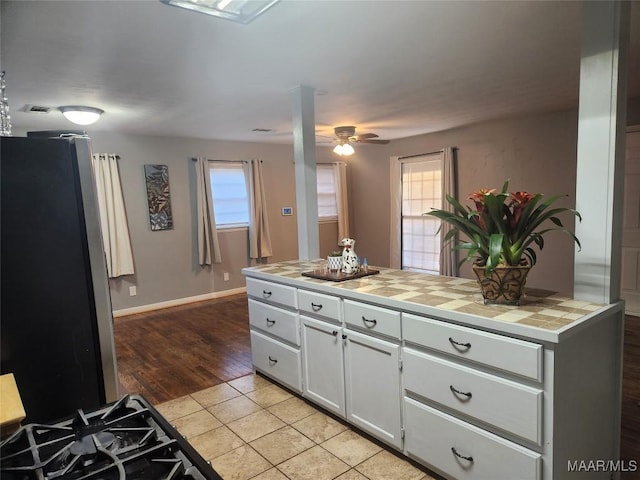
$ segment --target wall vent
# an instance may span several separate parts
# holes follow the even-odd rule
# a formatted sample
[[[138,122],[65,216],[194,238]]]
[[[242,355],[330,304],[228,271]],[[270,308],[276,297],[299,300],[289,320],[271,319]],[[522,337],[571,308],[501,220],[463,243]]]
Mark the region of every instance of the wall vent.
[[[29,105],[25,105],[22,109],[23,112],[32,113],[48,114],[52,109],[53,108],[49,107],[36,105],[27,104]]]

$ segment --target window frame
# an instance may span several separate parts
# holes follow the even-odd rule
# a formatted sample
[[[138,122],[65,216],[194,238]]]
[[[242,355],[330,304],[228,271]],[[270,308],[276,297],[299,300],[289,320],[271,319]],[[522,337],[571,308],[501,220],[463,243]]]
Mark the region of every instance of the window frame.
[[[319,223],[334,223],[338,221],[337,189],[337,181],[335,173],[335,169],[333,164],[316,164],[316,180],[318,204],[318,219]],[[321,206],[320,201],[320,186],[318,182],[320,178],[319,171],[326,171],[331,173],[331,186],[333,190],[331,193],[333,200],[332,206],[335,207],[335,215],[320,215],[320,210]]]
[[[245,230],[249,228],[250,216],[249,195],[245,164],[245,161],[209,160],[209,176],[212,194],[212,199],[214,211],[214,220],[217,230],[223,230],[227,231],[238,230]],[[238,172],[242,172],[242,176],[244,180],[244,199],[246,202],[246,221],[229,223],[219,223],[215,217],[218,213],[220,205],[220,199],[216,202],[213,177],[215,169],[220,170],[230,170]]]
[[[391,192],[390,221],[390,240],[389,244],[390,260],[390,268],[402,269],[402,164],[412,162],[439,161],[441,175],[443,174],[444,166],[444,156],[442,151],[438,151],[430,153],[419,154],[401,157],[400,156],[390,157],[390,180]],[[438,263],[440,263],[440,254],[439,256]],[[440,194],[443,195],[442,188]],[[440,253],[442,246],[440,245]],[[434,273],[439,274],[439,271]]]

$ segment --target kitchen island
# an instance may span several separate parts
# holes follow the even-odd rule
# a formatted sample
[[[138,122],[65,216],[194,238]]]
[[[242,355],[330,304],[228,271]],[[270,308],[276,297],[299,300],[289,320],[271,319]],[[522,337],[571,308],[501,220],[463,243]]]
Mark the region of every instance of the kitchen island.
[[[324,262],[290,261],[242,269],[247,278],[253,363],[256,369],[445,477],[476,479],[545,479],[582,478],[611,479],[611,472],[625,467],[617,461],[619,452],[623,313],[623,304],[600,305],[574,300],[547,291],[528,289],[521,307],[484,305],[476,281],[381,268],[379,274],[341,282],[309,278],[301,273],[321,269]],[[608,462],[604,468],[584,470],[598,461]]]

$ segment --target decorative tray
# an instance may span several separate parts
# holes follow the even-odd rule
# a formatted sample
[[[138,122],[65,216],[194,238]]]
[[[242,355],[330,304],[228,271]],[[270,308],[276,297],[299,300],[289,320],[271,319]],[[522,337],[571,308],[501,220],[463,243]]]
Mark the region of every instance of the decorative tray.
[[[312,278],[337,282],[355,279],[367,276],[379,274],[379,270],[368,268],[367,271],[361,270],[355,273],[351,274],[342,273],[340,270],[336,271],[332,271],[325,269],[319,269],[302,273],[301,275]]]

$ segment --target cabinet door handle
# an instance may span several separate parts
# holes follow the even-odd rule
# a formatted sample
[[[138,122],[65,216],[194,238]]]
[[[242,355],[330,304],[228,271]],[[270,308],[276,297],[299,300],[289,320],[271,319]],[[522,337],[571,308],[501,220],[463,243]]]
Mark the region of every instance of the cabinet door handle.
[[[268,356],[269,361],[274,364],[277,364],[278,360],[273,358],[270,356]]]
[[[347,335],[346,334],[342,334],[342,338],[343,340],[347,339]]]
[[[274,320],[272,320],[268,318],[266,318],[266,322],[268,326],[271,326],[275,324],[277,322]]]
[[[466,349],[472,348],[470,343],[463,343],[455,341],[452,337],[449,337],[449,341],[457,350],[456,346],[464,347]]]
[[[451,449],[454,455],[457,457],[470,462],[474,462],[474,460],[472,456],[464,456],[457,452],[458,451],[454,448],[456,447],[451,447]]]
[[[322,309],[323,305],[321,304],[316,304],[312,302],[311,304],[312,310],[316,312]]]
[[[337,336],[338,335],[338,331],[334,330],[333,329],[332,334],[333,336]]]
[[[377,320],[375,319],[368,319],[364,317],[366,316],[362,316],[362,319],[365,324],[368,328],[376,326],[377,322]],[[372,325],[369,325],[370,324]]]
[[[467,397],[468,399],[472,398],[472,393],[470,392],[463,392],[458,390],[452,385],[450,385],[450,390],[455,394],[461,395]]]
[[[265,298],[269,298],[272,294],[272,292],[270,291],[263,290],[263,297]]]

